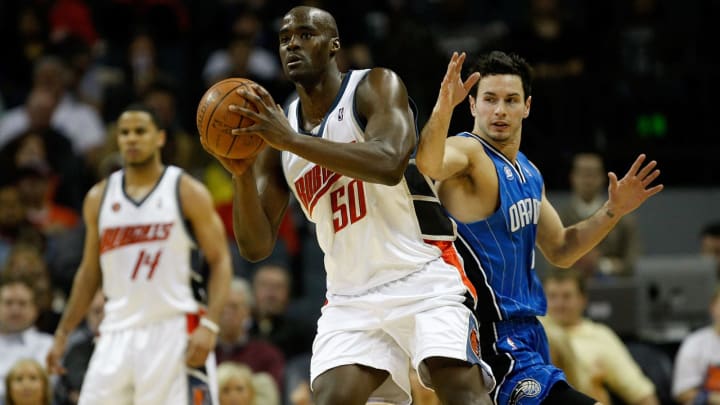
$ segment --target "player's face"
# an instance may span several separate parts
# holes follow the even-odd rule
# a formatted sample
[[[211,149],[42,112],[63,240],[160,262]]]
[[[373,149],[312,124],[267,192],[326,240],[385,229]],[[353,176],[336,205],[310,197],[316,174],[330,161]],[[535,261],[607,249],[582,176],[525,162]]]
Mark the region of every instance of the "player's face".
[[[237,377],[231,377],[221,389],[219,399],[220,405],[250,405],[253,403],[252,392],[247,380]]]
[[[31,404],[37,404],[42,403],[45,396],[45,392],[44,381],[40,370],[33,363],[24,363],[17,367],[10,377],[10,389],[9,396],[13,399],[12,403],[20,405]]]
[[[603,189],[605,185],[605,175],[602,161],[598,158],[594,156],[578,156],[575,160],[571,175],[571,180],[572,186],[576,193],[584,200],[589,201],[598,195]]]
[[[159,154],[159,150],[164,145],[165,139],[164,131],[159,130],[153,122],[151,116],[147,112],[141,111],[125,111],[118,120],[117,140],[120,153],[126,166],[143,166],[153,161]]]
[[[585,305],[585,299],[574,280],[561,280],[549,279],[545,285],[545,289],[548,306],[548,315],[563,326],[567,326],[576,324],[581,320]]]
[[[301,82],[307,80],[316,80],[325,72],[331,59],[331,48],[333,41],[318,22],[316,13],[293,10],[284,17],[282,26],[279,33],[279,53],[284,72],[293,82]]]
[[[514,140],[519,137],[522,126],[522,120],[529,115],[530,105],[530,98],[524,100],[524,93],[520,76],[508,74],[504,75],[491,75],[481,78],[478,84],[478,90],[475,96],[470,97],[471,114],[475,117],[473,131],[481,135],[483,134],[491,140],[500,143]]]
[[[20,332],[30,327],[35,321],[37,317],[37,309],[34,300],[34,292],[26,285],[19,283],[13,283],[2,287],[0,290],[0,325],[5,332],[15,333]]]

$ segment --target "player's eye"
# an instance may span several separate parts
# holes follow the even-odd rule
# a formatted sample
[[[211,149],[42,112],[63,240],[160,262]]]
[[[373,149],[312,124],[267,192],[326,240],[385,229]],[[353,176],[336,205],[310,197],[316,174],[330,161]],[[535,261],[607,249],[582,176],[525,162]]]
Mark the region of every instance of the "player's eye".
[[[312,36],[312,34],[308,32],[305,32],[301,33],[301,38],[305,40],[310,39]]]

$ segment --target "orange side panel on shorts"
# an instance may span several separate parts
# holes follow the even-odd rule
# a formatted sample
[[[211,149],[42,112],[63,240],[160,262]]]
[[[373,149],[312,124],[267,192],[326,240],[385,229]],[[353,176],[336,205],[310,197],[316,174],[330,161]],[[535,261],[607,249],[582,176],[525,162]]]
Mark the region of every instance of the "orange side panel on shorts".
[[[200,389],[193,389],[193,395],[192,404],[195,405],[203,405],[204,401],[204,394],[202,390]]]
[[[463,283],[473,297],[474,300],[477,301],[477,294],[473,285],[467,277],[463,267],[460,262],[458,254],[452,242],[448,241],[425,240],[426,243],[436,246],[441,250],[443,260],[457,269],[460,275]]]

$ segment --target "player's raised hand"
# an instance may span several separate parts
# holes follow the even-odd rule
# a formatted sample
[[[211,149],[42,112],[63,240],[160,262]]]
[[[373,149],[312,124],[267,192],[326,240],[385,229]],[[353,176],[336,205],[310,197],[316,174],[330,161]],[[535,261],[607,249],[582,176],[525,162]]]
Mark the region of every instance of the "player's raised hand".
[[[466,99],[471,89],[480,79],[480,73],[476,72],[471,74],[464,82],[461,77],[463,64],[466,58],[466,54],[454,52],[448,65],[446,73],[441,84],[439,95],[435,108],[446,112],[450,112],[460,103]]]
[[[62,366],[61,361],[66,349],[66,338],[64,334],[56,334],[54,337],[52,346],[46,357],[46,366],[49,373],[62,375],[66,373],[66,369]]]
[[[230,105],[229,109],[253,121],[255,124],[245,127],[232,130],[233,135],[253,134],[261,137],[272,147],[278,150],[285,150],[288,138],[296,135],[296,133],[290,125],[281,106],[275,103],[272,97],[265,89],[260,86],[252,86],[252,92],[241,88],[237,90],[240,95],[253,103],[258,111],[256,112],[250,109],[236,105]]]
[[[254,157],[249,159],[232,159],[223,157],[216,154],[209,148],[208,148],[204,137],[199,137],[203,148],[207,152],[212,156],[216,158],[226,170],[235,176],[240,176],[254,163],[255,159]]]
[[[619,180],[614,172],[608,172],[609,182],[608,191],[609,195],[608,204],[608,213],[612,215],[617,215],[621,216],[629,213],[636,209],[650,197],[660,192],[665,187],[661,184],[650,187],[653,182],[660,174],[660,170],[656,169],[657,164],[654,160],[643,166],[646,158],[646,154],[640,154],[623,178]]]

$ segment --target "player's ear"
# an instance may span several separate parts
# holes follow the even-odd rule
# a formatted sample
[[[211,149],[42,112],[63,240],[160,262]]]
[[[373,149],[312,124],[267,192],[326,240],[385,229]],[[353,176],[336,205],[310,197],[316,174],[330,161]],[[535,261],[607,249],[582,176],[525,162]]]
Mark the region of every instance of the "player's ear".
[[[471,114],[474,118],[476,116],[475,109],[476,103],[476,99],[472,95],[468,95],[469,106]]]
[[[166,131],[164,130],[159,130],[158,133],[158,146],[160,147],[164,147],[166,143]]]
[[[525,103],[525,109],[523,114],[523,118],[527,118],[529,116],[532,98],[532,96],[528,97]]]
[[[340,42],[339,38],[336,37],[332,39],[330,47],[330,57],[334,57],[340,49]]]

